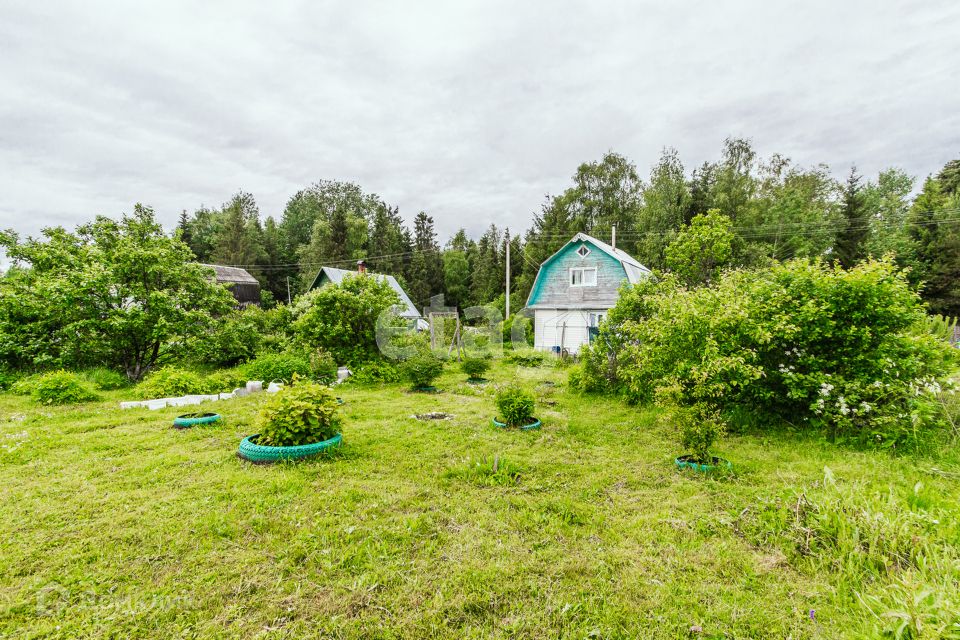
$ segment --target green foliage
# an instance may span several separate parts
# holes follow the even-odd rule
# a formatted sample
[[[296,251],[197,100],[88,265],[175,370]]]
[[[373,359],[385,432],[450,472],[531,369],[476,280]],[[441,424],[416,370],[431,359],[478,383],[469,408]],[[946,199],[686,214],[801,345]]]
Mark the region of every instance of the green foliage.
[[[400,303],[400,298],[385,279],[367,275],[346,276],[338,285],[330,284],[301,296],[294,307],[294,331],[297,339],[309,347],[322,349],[332,355],[339,364],[356,365],[377,356],[376,322],[381,313]]]
[[[274,318],[282,314],[282,310],[265,311],[256,306],[249,306],[241,310],[237,309],[214,320],[208,332],[194,341],[190,360],[216,367],[229,367],[249,361],[255,357],[271,344],[283,341],[273,334],[274,329]]]
[[[950,506],[920,480],[907,490],[886,486],[880,491],[863,482],[841,483],[829,468],[825,468],[823,481],[776,499],[766,499],[744,510],[745,514],[738,527],[753,543],[763,547],[778,546],[795,566],[821,571],[831,575],[831,585],[840,593],[856,594],[856,604],[864,608],[873,628],[871,637],[898,638],[954,638],[960,623],[960,560],[956,544],[960,531]]]
[[[540,367],[546,362],[546,354],[541,351],[525,348],[515,348],[506,355],[507,362],[521,366],[528,367]]]
[[[84,377],[95,386],[98,390],[115,390],[125,388],[130,386],[130,381],[125,376],[114,370],[101,367],[88,370],[83,373]]]
[[[340,433],[341,425],[336,397],[328,387],[296,378],[292,384],[285,387],[268,399],[260,415],[258,444],[272,446],[296,446],[324,441],[329,439]]]
[[[32,383],[31,394],[34,399],[45,405],[56,405],[73,404],[97,400],[97,394],[90,389],[87,382],[79,375],[61,370],[40,374]]]
[[[952,342],[956,337],[957,327],[958,321],[956,317],[946,317],[939,314],[926,316],[919,326],[920,330],[948,342]]]
[[[434,380],[442,374],[444,366],[443,360],[428,349],[424,349],[404,361],[400,366],[403,375],[411,384],[415,388],[423,388],[431,386]]]
[[[294,374],[309,379],[313,373],[310,360],[306,357],[290,353],[262,354],[248,363],[244,367],[248,380],[259,380],[265,383],[275,381],[292,382]]]
[[[18,269],[0,281],[0,358],[13,365],[56,364],[75,366],[102,365],[123,370],[131,380],[138,380],[160,360],[168,346],[205,333],[211,317],[229,310],[233,301],[228,291],[212,282],[210,269],[194,263],[189,249],[177,239],[168,237],[150,209],[137,204],[132,215],[124,215],[119,222],[102,216],[71,233],[61,228],[45,229],[45,240],[29,239],[21,242],[13,233],[0,234],[0,244],[16,265],[29,265],[30,269]]]
[[[490,357],[474,356],[467,356],[461,363],[462,370],[468,375],[469,379],[476,380],[480,380],[489,369],[491,365]]]
[[[337,382],[338,366],[332,355],[322,350],[316,350],[310,354],[309,358],[311,378],[322,383],[330,385]]]
[[[717,410],[705,402],[697,402],[689,406],[682,406],[683,398],[679,396],[682,392],[679,386],[661,387],[657,389],[657,403],[666,410],[661,419],[675,429],[684,455],[692,453],[693,461],[703,464],[711,464],[713,460],[710,450],[713,445],[725,432],[725,425]]]
[[[358,384],[389,383],[394,383],[399,382],[404,379],[404,375],[400,367],[389,361],[381,359],[367,361],[352,371],[351,376],[347,378],[347,382]]]
[[[519,483],[522,475],[522,470],[518,465],[514,464],[497,454],[488,459],[486,455],[476,459],[468,459],[462,464],[448,469],[443,475],[447,478],[456,479],[480,486],[513,486]]]
[[[707,283],[716,278],[720,270],[731,263],[734,253],[735,234],[731,231],[732,221],[713,208],[704,215],[698,215],[693,218],[689,226],[683,228],[672,243],[665,250],[666,265],[686,286],[695,286]]]
[[[678,407],[709,409],[712,416],[740,405],[802,427],[821,429],[834,439],[854,440],[887,446],[916,441],[919,433],[943,423],[944,417],[931,395],[942,389],[938,379],[947,374],[957,361],[955,352],[932,336],[915,335],[912,329],[924,316],[918,296],[889,262],[867,262],[848,271],[800,260],[757,270],[725,273],[715,286],[689,290],[668,279],[624,296],[601,334],[600,344],[619,344],[613,388],[624,388],[634,401],[651,401],[658,389],[668,391]],[[602,386],[608,380],[598,373],[603,355],[596,346],[586,353],[590,383]]]
[[[136,391],[141,398],[148,399],[175,397],[186,395],[202,394],[210,392],[210,384],[198,373],[173,366],[167,366],[156,370],[147,375],[141,383],[137,386]]]
[[[514,346],[524,346],[533,347],[534,343],[534,330],[532,318],[517,313],[505,319],[502,324],[502,338],[504,345],[511,344],[516,340],[519,344]]]
[[[239,366],[237,367],[218,370],[206,376],[204,380],[205,393],[228,393],[239,387],[244,387],[249,379],[247,373],[245,366]]]
[[[9,389],[17,382],[19,378],[17,374],[4,368],[0,368],[0,391],[5,391]]]
[[[509,426],[516,427],[526,426],[534,421],[535,399],[532,393],[517,384],[509,384],[498,389],[496,394],[495,401],[498,411],[498,417]]]

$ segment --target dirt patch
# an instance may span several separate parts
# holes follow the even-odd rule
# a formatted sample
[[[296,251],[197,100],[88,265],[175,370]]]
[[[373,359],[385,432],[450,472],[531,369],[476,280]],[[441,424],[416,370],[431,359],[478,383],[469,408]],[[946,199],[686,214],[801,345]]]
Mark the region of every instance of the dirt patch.
[[[413,418],[423,421],[440,420],[445,420],[452,419],[454,415],[442,412],[430,412],[428,413],[418,414],[414,414]]]

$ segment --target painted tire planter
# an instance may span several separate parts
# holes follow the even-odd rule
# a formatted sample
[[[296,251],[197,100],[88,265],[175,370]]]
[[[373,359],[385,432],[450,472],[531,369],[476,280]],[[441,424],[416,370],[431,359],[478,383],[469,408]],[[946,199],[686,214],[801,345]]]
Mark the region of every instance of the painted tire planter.
[[[243,439],[238,448],[238,455],[245,460],[256,463],[271,463],[283,460],[297,460],[312,457],[328,449],[339,447],[342,440],[342,434],[338,434],[330,439],[320,442],[296,446],[271,446],[255,444],[260,434],[255,434]]]
[[[534,418],[534,422],[530,424],[524,426],[520,426],[519,429],[523,431],[530,430],[540,429],[542,422],[538,419]],[[493,417],[492,422],[495,427],[502,428],[508,428],[507,424],[499,421]]]
[[[485,384],[489,382],[489,380],[485,378],[467,378],[467,383],[472,384],[478,385],[481,384]]]
[[[411,388],[411,392],[418,393],[439,393],[439,389],[434,386],[416,386]]]
[[[198,425],[202,425],[214,423],[221,420],[221,416],[216,413],[211,413],[192,413],[184,414],[175,418],[173,422],[173,427],[180,429],[189,428]]]
[[[691,455],[684,455],[675,459],[675,464],[678,469],[692,469],[696,471],[705,472],[712,471],[718,467],[723,467],[727,469],[732,469],[732,464],[725,459],[714,456],[711,464],[702,463],[694,461]]]

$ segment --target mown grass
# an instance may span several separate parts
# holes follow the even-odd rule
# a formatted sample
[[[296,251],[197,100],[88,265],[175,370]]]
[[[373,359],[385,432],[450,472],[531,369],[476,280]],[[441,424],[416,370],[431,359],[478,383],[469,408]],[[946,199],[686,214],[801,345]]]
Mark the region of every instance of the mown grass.
[[[468,385],[452,366],[438,383],[444,394],[411,394],[401,385],[374,387],[344,386],[345,447],[326,459],[273,466],[254,466],[235,457],[239,439],[254,432],[259,396],[207,405],[225,415],[222,424],[177,432],[169,427],[177,409],[120,411],[115,404],[132,390],[107,392],[108,402],[61,408],[40,407],[24,397],[0,395],[0,634],[19,637],[647,638],[811,638],[868,637],[907,618],[925,634],[948,635],[957,608],[959,460],[949,447],[910,457],[838,448],[815,438],[782,433],[729,436],[716,451],[735,462],[735,473],[710,477],[675,470],[676,444],[654,412],[567,391],[562,370],[515,368],[501,363],[486,375],[496,383],[517,377],[539,393],[543,430],[524,433],[494,429],[491,386]],[[454,414],[451,420],[417,421],[410,416],[431,410]]]

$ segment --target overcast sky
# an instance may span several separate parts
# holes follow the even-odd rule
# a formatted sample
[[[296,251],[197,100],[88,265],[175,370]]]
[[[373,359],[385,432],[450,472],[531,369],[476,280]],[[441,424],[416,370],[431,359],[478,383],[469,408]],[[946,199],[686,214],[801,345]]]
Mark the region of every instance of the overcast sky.
[[[868,175],[892,164],[924,177],[960,153],[960,2],[696,2],[413,2],[182,2],[0,2],[0,226],[34,234],[43,226],[81,223],[97,214],[118,215],[139,201],[153,206],[170,228],[181,210],[220,205],[239,189],[254,193],[263,214],[279,217],[289,196],[318,179],[352,180],[397,206],[408,221],[421,209],[434,216],[443,242],[460,225],[476,235],[491,222],[522,230],[548,194],[564,190],[577,166],[612,149],[629,157],[645,177],[664,146],[676,146],[687,168],[717,157],[725,136],[749,137],[763,156],[777,151],[804,165],[826,162],[839,177],[854,163]]]

